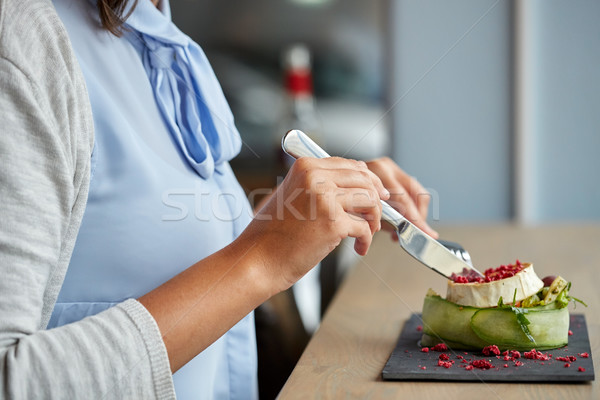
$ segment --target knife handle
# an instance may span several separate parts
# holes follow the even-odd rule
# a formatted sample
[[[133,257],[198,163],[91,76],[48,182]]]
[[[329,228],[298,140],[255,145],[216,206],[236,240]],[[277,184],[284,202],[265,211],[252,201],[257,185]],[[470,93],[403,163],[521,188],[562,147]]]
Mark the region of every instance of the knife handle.
[[[282,147],[285,152],[296,159],[302,157],[327,158],[331,156],[303,132],[299,130],[291,130],[286,133],[282,139]],[[380,199],[382,206],[382,219],[393,225],[396,230],[401,230],[403,226],[407,221],[405,217],[386,202]]]
[[[291,130],[286,133],[282,139],[282,147],[285,152],[296,159],[302,157],[325,158],[332,157],[303,132],[299,130]]]

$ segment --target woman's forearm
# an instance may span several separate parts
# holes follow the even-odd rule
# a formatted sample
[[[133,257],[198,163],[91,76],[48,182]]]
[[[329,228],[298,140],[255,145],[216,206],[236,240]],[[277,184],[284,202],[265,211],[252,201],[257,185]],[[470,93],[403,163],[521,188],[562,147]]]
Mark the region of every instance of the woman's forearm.
[[[198,354],[209,346],[246,315],[272,295],[272,288],[267,279],[257,244],[242,239],[235,242],[218,252],[197,263],[154,290],[143,296],[139,300],[155,318],[166,346],[172,371],[176,371]]]
[[[156,320],[168,352],[172,370],[175,371],[215,341],[242,318],[272,295],[288,288],[339,244],[342,239],[349,236],[356,238],[355,248],[359,254],[365,254],[375,231],[380,229],[380,196],[388,196],[379,179],[369,171],[364,163],[336,158],[322,160],[301,159],[296,162],[281,185],[237,240],[227,247],[205,259],[139,299]]]

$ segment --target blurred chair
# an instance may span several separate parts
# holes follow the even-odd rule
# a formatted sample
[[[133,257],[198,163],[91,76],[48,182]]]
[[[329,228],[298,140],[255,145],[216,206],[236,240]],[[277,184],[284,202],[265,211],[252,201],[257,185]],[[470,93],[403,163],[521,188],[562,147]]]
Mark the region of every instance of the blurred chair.
[[[264,400],[276,398],[298,361],[310,339],[313,332],[309,332],[304,325],[293,290],[291,288],[274,296],[255,310],[257,340],[259,393],[260,399]],[[321,317],[323,315],[335,293],[339,284],[337,263],[338,253],[336,250],[322,261],[319,272]]]

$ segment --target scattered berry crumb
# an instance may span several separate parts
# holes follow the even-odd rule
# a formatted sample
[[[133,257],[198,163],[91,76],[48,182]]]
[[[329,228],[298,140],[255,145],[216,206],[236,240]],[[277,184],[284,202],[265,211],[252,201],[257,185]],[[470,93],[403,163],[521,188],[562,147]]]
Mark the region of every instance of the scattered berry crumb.
[[[578,359],[574,356],[567,356],[563,357],[557,357],[556,360],[558,361],[573,362],[577,360]]]
[[[497,345],[491,345],[484,348],[483,347],[482,353],[487,356],[496,355],[500,355],[500,351]]]
[[[446,344],[444,343],[439,343],[432,347],[431,350],[439,352],[443,352],[448,350],[448,348]]]
[[[474,366],[473,368],[473,365],[467,365],[465,368],[465,370],[473,370]]]
[[[446,361],[438,360],[438,366],[441,366],[447,369],[451,367],[452,365],[452,363],[448,361]]]
[[[523,353],[523,357],[529,359],[546,361],[550,359],[548,355],[534,349],[531,350],[531,351]]]
[[[481,283],[495,281],[507,278],[513,276],[522,270],[523,270],[524,266],[519,260],[516,260],[515,264],[503,265],[496,268],[490,268],[484,271],[485,278],[463,270],[463,273],[459,275],[455,273],[451,274],[451,279],[456,283],[463,284],[475,282]]]
[[[584,367],[578,367],[578,371],[581,372],[585,372],[586,371]]]
[[[515,360],[514,364],[518,367],[523,365],[523,363],[521,361]]]
[[[566,368],[570,367],[572,365],[569,363],[565,363],[564,366]]]
[[[537,350],[533,349],[531,351],[523,353],[523,357],[529,359],[535,359],[536,357],[536,351]]]
[[[589,358],[589,354],[586,352],[582,353],[578,353],[578,357],[579,356],[583,358]]]
[[[569,336],[572,336],[573,334],[572,330],[569,330],[568,333]]]
[[[514,359],[519,359],[521,357],[521,353],[520,352],[516,350],[512,350],[511,352],[510,350],[510,356]]]
[[[493,367],[493,365],[487,360],[482,359],[478,360],[475,360],[471,362],[471,365],[476,368],[483,369],[489,369]]]
[[[449,355],[445,353],[441,353],[443,354],[440,354],[438,358],[443,361],[448,361],[450,357],[449,356]]]
[[[508,368],[509,367],[508,364],[504,364],[503,366],[504,368]]]
[[[423,347],[422,349],[421,347],[421,352],[427,353],[429,352],[429,348],[427,347]]]

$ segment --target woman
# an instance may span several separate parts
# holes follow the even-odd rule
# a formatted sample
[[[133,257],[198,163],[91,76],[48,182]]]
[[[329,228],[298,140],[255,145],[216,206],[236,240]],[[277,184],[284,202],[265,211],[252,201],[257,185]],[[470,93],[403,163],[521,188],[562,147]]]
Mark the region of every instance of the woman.
[[[91,161],[90,197],[69,268],[48,328],[57,327],[41,333],[61,283],[86,191],[86,162],[80,166],[69,159],[57,165],[55,160],[73,151],[58,139],[55,152],[37,154],[48,176],[32,176],[47,183],[35,193],[44,195],[42,203],[54,207],[48,226],[73,218],[63,230],[44,232],[43,241],[32,242],[38,250],[24,260],[22,250],[3,251],[24,264],[25,278],[3,263],[10,274],[2,288],[13,288],[9,298],[3,290],[2,311],[15,310],[2,318],[3,390],[9,397],[49,397],[160,398],[177,397],[248,398],[256,397],[256,363],[252,310],[272,295],[289,287],[347,236],[357,237],[355,250],[364,255],[379,224],[379,199],[390,196],[380,181],[364,164],[344,159],[304,160],[297,162],[271,200],[251,223],[251,213],[227,162],[239,151],[240,141],[223,95],[200,49],[169,23],[167,3],[160,12],[147,0],[141,0],[129,16],[123,37],[117,37],[102,27],[94,2],[61,0],[54,2],[71,38],[88,86],[97,134]],[[31,222],[13,219],[23,243],[34,229],[36,220],[46,215],[43,209],[33,207]],[[115,29],[112,11],[130,13],[132,5],[116,1],[103,8],[105,25]],[[79,189],[69,196],[50,196],[63,191],[56,177],[63,168],[68,172],[61,180]],[[30,178],[37,157],[32,157],[13,168]],[[28,192],[27,181],[14,183],[24,195],[14,199],[15,208]],[[61,83],[70,74],[47,77]],[[71,99],[61,99],[60,105],[72,106]],[[63,111],[62,120],[78,117]],[[44,43],[53,35],[44,34],[39,42]],[[42,262],[40,270],[26,267]],[[13,226],[2,230],[14,234]],[[28,321],[25,328],[15,322]],[[40,383],[31,389],[28,382]]]

